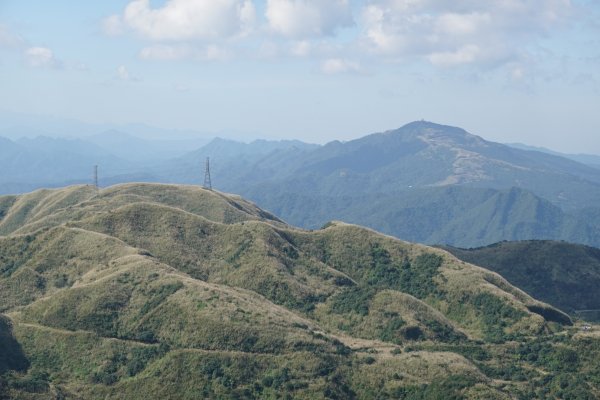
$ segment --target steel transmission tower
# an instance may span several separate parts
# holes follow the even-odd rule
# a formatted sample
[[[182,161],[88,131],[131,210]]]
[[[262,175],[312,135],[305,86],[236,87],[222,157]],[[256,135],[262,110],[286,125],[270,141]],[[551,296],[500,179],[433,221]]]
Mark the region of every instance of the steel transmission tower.
[[[95,188],[97,192],[99,188],[98,183],[98,165],[94,165],[93,172],[93,176],[94,188]]]
[[[212,190],[211,176],[210,173],[210,164],[209,157],[206,158],[205,168],[205,172],[204,185],[203,185],[205,189]]]

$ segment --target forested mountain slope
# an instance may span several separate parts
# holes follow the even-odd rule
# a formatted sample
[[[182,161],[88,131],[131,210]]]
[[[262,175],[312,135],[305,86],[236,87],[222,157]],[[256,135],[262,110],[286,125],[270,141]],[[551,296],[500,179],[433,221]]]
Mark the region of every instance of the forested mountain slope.
[[[503,242],[480,248],[463,249],[448,247],[443,247],[461,260],[482,266],[500,274],[513,284],[524,290],[534,297],[549,303],[573,315],[599,320],[600,306],[600,249],[565,242],[547,241],[522,241],[520,242]]]

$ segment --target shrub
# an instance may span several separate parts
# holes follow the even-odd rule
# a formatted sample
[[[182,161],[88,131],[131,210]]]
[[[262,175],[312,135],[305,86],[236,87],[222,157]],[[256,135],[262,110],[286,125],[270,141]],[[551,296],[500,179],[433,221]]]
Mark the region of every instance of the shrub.
[[[400,330],[405,324],[405,321],[400,317],[394,317],[389,320],[388,321],[383,329],[380,333],[379,337],[382,341],[391,342],[399,344],[401,342],[402,334]]]
[[[368,314],[369,310],[369,303],[375,294],[376,293],[375,289],[366,287],[360,287],[356,286],[345,290],[333,297],[331,307],[333,312],[339,314],[344,314],[350,312],[354,312],[363,316]]]

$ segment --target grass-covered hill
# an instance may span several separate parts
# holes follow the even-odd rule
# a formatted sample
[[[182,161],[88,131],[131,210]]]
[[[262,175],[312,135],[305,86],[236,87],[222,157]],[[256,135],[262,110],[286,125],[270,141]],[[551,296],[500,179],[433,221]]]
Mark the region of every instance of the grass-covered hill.
[[[480,248],[463,249],[448,247],[443,248],[462,260],[482,266],[500,274],[513,284],[535,297],[567,312],[588,319],[600,320],[600,260],[600,249],[596,248],[563,242],[551,241],[522,241],[520,242],[503,242]]]
[[[51,398],[173,398],[402,398],[406,399],[453,398],[597,398],[600,386],[600,366],[593,362],[600,354],[600,338],[595,330],[580,333],[566,314],[527,295],[494,273],[459,260],[443,250],[403,242],[357,226],[334,222],[317,231],[296,229],[238,197],[190,186],[128,184],[100,190],[82,186],[0,198],[0,398],[46,399]]]

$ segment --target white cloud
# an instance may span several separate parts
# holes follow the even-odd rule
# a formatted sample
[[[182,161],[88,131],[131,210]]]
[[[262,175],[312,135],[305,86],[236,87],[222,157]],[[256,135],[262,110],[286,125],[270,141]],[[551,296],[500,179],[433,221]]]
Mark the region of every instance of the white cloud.
[[[235,56],[273,60],[288,57],[309,57],[315,60],[328,60],[321,64],[321,71],[357,72],[361,66],[348,60],[370,57],[391,61],[424,61],[438,68],[473,66],[482,69],[507,68],[512,63],[526,64],[535,58],[532,52],[540,38],[559,27],[575,13],[571,0],[502,0],[492,1],[470,0],[356,0],[359,18],[355,22],[349,0],[266,0],[259,10],[264,12],[263,21],[258,21],[255,5],[260,0],[164,0],[155,3],[150,0],[129,0],[122,13],[108,17],[102,22],[106,35],[134,33],[147,42],[138,55],[143,60],[228,60]],[[339,34],[344,27],[358,28],[346,30]]]
[[[443,67],[448,67],[472,63],[477,60],[481,51],[479,47],[475,45],[466,45],[455,51],[439,52],[432,53],[428,57],[428,59],[433,65]]]
[[[266,15],[270,30],[276,33],[287,37],[298,38],[306,38],[333,35],[338,28],[354,25],[351,10],[347,0],[267,0],[267,4]]]
[[[125,28],[133,31],[146,38],[154,40],[186,40],[197,39],[206,40],[225,39],[247,34],[253,27],[255,23],[255,9],[251,0],[168,0],[161,8],[151,8],[149,0],[133,0],[126,7],[122,15],[113,15],[104,20],[104,31],[108,34],[118,34]]]
[[[490,1],[466,0],[441,1],[431,0],[370,0],[363,9],[361,17],[362,41],[365,48],[372,53],[395,58],[422,57],[434,65],[444,67],[473,64],[500,64],[519,57],[528,46],[567,19],[573,10],[570,0],[512,0]]]
[[[304,57],[308,56],[311,52],[312,48],[312,46],[310,42],[306,40],[304,40],[293,43],[291,47],[291,54],[298,57]]]
[[[352,73],[362,73],[363,71],[359,63],[352,61],[344,59],[336,58],[332,58],[324,61],[321,65],[321,71],[326,74]]]
[[[28,65],[35,68],[42,67],[56,68],[61,66],[61,62],[55,58],[53,51],[51,49],[44,47],[31,47],[25,50],[25,57]]]
[[[124,80],[126,81],[130,80],[131,77],[127,68],[123,65],[117,67],[117,76],[120,80]]]
[[[116,79],[123,81],[130,82],[139,82],[140,80],[138,77],[131,74],[127,67],[125,65],[121,65],[117,67],[116,72]]]
[[[458,36],[463,35],[463,36],[476,34],[482,30],[485,26],[491,22],[491,17],[489,13],[476,12],[463,14],[451,12],[443,14],[434,20],[434,33]]]
[[[222,47],[215,45],[209,45],[200,47],[196,47],[185,44],[179,45],[155,45],[146,47],[141,50],[139,55],[141,59],[150,60],[154,60],[169,61],[187,59],[193,59],[207,61],[221,61],[229,59],[232,57],[229,51]]]
[[[230,52],[226,49],[222,47],[215,45],[206,46],[200,54],[200,57],[206,60],[211,61],[223,61],[231,58],[232,56]]]

